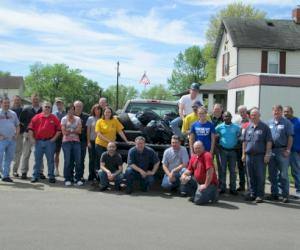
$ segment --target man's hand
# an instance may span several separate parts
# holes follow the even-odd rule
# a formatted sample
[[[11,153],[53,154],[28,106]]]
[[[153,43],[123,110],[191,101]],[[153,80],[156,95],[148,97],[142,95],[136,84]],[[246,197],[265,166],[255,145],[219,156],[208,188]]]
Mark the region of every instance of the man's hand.
[[[34,138],[30,137],[29,138],[31,145],[35,145],[36,144],[36,140]]]
[[[285,158],[289,157],[290,153],[290,150],[284,150],[283,153],[284,157],[287,157]]]
[[[111,181],[113,180],[113,176],[111,172],[109,171],[107,171],[107,175],[110,182]]]
[[[246,160],[246,155],[244,154],[243,153],[241,158],[242,162],[245,162]]]
[[[264,157],[264,163],[267,164],[269,163],[271,156],[270,154],[266,154]]]
[[[169,174],[168,176],[170,184],[171,183],[172,183],[176,181],[175,175],[173,169]]]
[[[148,173],[143,170],[141,170],[140,173],[142,177],[142,178],[146,178],[148,174],[146,174]]]
[[[200,190],[198,191],[202,191],[206,189],[208,187],[204,184],[200,184],[202,185],[199,185],[198,189]]]
[[[182,184],[186,184],[191,178],[191,176],[186,176],[188,175],[183,174],[180,179],[180,180]]]

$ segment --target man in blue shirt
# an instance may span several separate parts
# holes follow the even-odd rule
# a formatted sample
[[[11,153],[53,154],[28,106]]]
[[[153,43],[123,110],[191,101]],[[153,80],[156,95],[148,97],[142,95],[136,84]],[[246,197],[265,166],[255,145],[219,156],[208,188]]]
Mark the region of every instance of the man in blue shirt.
[[[290,160],[291,172],[295,182],[296,194],[297,197],[300,198],[300,120],[298,117],[294,117],[292,107],[288,106],[285,106],[283,110],[285,118],[287,118],[293,125],[294,131],[293,140],[293,144],[291,150],[290,156]]]
[[[289,190],[289,179],[288,175],[289,159],[291,150],[293,143],[293,126],[291,122],[287,119],[282,116],[283,112],[283,109],[281,105],[275,105],[272,109],[273,115],[273,119],[269,123],[269,127],[271,130],[273,142],[272,155],[269,166],[269,172],[271,184],[271,195],[268,199],[274,200],[278,200],[279,196],[278,181],[278,176],[281,185],[282,191],[283,202],[286,203],[288,202]]]
[[[230,112],[225,112],[223,115],[224,122],[220,124],[216,127],[216,137],[219,138],[219,144],[221,163],[221,171],[218,173],[220,182],[219,184],[220,188],[220,193],[226,193],[226,171],[228,166],[230,173],[230,194],[237,195],[236,186],[236,159],[237,157],[235,148],[237,144],[240,133],[240,128],[238,125],[231,122],[232,116]]]
[[[191,125],[189,141],[190,149],[191,150],[193,149],[193,145],[195,141],[200,141],[204,144],[205,151],[209,151],[212,155],[213,154],[215,145],[215,129],[214,125],[210,122],[207,121],[207,112],[206,108],[202,106],[198,110],[198,112],[199,120]]]
[[[149,188],[154,182],[154,176],[158,169],[160,164],[159,158],[158,157],[154,150],[146,146],[145,145],[145,138],[139,135],[135,140],[135,147],[131,148],[128,153],[128,166],[125,173],[125,177],[127,182],[126,193],[128,194],[132,193],[133,189],[133,184],[134,180],[139,180],[141,188],[143,192],[148,192]]]

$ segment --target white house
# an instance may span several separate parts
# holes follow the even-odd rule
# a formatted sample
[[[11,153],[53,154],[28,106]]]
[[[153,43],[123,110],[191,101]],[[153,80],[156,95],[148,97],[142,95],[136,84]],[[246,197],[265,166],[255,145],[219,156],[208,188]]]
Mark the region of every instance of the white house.
[[[17,76],[2,76],[4,77],[0,77],[0,96],[7,96],[11,99],[13,96],[18,95],[21,97],[23,97],[24,89],[24,82],[23,77]]]
[[[293,20],[273,20],[238,18],[226,18],[222,21],[217,40],[215,46],[213,55],[216,59],[216,81],[226,80],[228,84],[227,109],[233,114],[236,113],[236,107],[241,104],[245,105],[248,107],[258,106],[261,110],[263,119],[268,119],[271,115],[271,108],[274,104],[291,105],[300,116],[300,108],[296,101],[300,96],[300,6],[292,12]]]

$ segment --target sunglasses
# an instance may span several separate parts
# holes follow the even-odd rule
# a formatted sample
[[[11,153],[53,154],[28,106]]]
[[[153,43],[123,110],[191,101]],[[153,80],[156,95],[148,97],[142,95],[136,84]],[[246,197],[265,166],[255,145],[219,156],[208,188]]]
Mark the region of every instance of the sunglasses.
[[[44,108],[51,109],[51,106],[44,106]]]

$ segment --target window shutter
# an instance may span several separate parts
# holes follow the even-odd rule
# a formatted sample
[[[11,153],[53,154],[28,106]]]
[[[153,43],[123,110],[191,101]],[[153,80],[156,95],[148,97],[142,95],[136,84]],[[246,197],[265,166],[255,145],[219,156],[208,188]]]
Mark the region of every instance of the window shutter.
[[[225,55],[223,53],[222,58],[222,75],[223,77],[225,72],[224,71],[225,64],[224,66],[224,62],[225,63],[224,59]]]
[[[261,62],[261,73],[267,73],[268,67],[268,51],[262,51]]]
[[[229,71],[230,59],[230,54],[228,51],[227,56],[227,73],[226,71],[227,75],[229,75]]]
[[[286,52],[280,52],[280,74],[286,74]]]

